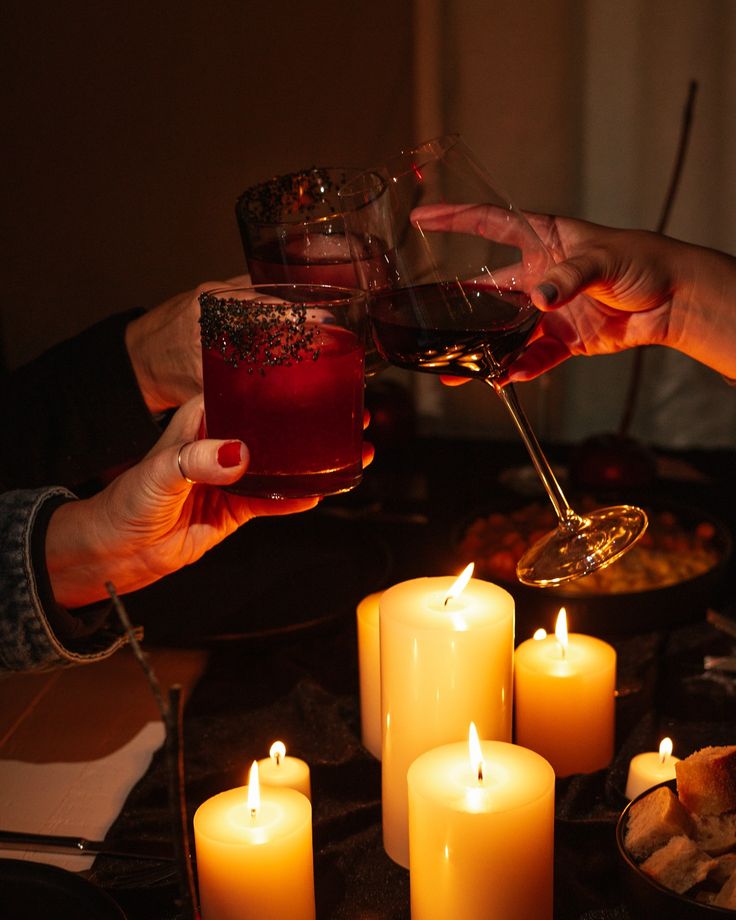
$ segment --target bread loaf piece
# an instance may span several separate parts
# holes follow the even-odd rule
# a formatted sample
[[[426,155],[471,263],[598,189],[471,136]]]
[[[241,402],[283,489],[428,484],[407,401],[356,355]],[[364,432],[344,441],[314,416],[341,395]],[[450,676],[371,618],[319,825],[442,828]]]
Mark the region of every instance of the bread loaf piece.
[[[695,816],[696,833],[694,838],[700,847],[711,855],[720,855],[736,848],[736,812],[731,812],[720,815],[710,814]]]
[[[727,853],[717,858],[717,865],[711,872],[709,878],[715,885],[722,886],[729,879],[732,874],[736,873],[736,853]]]
[[[637,859],[644,859],[676,836],[695,837],[695,822],[669,787],[663,786],[657,788],[634,803],[629,810],[625,838],[626,849]]]
[[[658,849],[641,864],[641,870],[664,886],[681,895],[705,880],[709,873],[716,865],[716,860],[706,854],[690,838],[683,836],[677,836],[670,839],[666,845]]]
[[[736,871],[734,871],[716,896],[713,904],[718,907],[736,910]]]
[[[736,745],[705,747],[686,758],[677,762],[675,766],[678,796],[683,805],[696,815],[717,814],[736,810]]]

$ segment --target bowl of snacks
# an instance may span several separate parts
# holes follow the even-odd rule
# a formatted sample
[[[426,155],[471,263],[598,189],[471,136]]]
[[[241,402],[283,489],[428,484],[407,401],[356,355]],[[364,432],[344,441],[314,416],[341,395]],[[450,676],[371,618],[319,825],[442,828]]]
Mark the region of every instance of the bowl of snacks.
[[[616,841],[624,897],[635,918],[666,917],[670,920],[713,920],[736,916],[736,745],[705,747],[676,764],[676,779],[652,787],[631,801],[621,814],[616,827]]]
[[[524,639],[539,627],[552,631],[559,608],[564,605],[576,631],[591,631],[616,637],[678,625],[703,616],[708,606],[717,603],[732,550],[732,536],[725,524],[699,509],[672,504],[648,506],[649,527],[638,543],[616,562],[583,578],[547,589],[521,585],[515,578],[515,563],[530,545],[555,526],[554,511],[540,500],[506,512],[497,511],[473,516],[463,524],[456,543],[458,562],[475,561],[475,576],[502,585],[514,595],[517,608],[517,634]],[[582,499],[580,512],[595,501]]]

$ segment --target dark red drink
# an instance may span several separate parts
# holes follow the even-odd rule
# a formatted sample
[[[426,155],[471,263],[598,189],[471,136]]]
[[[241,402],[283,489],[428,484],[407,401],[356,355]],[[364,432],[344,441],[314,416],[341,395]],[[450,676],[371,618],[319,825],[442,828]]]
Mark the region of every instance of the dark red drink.
[[[369,301],[369,312],[374,341],[382,357],[393,364],[407,369],[432,373],[485,378],[500,375],[521,352],[541,316],[524,293],[497,290],[471,283],[444,282],[374,293]]]
[[[242,479],[228,489],[243,495],[287,498],[339,493],[357,486],[362,474],[362,427],[364,380],[364,347],[361,336],[330,321],[313,321],[315,312],[289,306],[286,314],[269,315],[261,326],[257,314],[254,327],[245,335],[232,333],[232,326],[219,334],[207,337],[205,325],[208,321],[203,304],[203,371],[207,436],[219,438],[241,438],[249,448],[250,464]],[[253,312],[263,311],[274,305],[259,304]]]
[[[257,247],[248,257],[248,266],[253,284],[264,283],[289,283],[324,284],[352,288],[359,287],[345,234],[309,233],[305,231],[289,235],[282,239],[268,241]]]
[[[361,287],[358,278],[370,278],[372,284],[381,286],[387,283],[389,275],[389,258],[378,242],[369,243],[356,238],[351,241],[356,255],[362,251],[365,256],[353,262],[347,238],[343,232],[329,233],[311,230],[307,224],[302,229],[282,238],[269,240],[256,247],[247,258],[252,284],[271,283],[318,284],[352,288]],[[366,353],[366,375],[370,376],[382,368],[383,363],[368,339]]]
[[[379,242],[347,237],[338,194],[347,181],[360,174],[361,170],[353,167],[311,167],[275,177],[246,189],[236,202],[236,216],[252,284],[316,284],[350,288],[367,288],[366,279],[371,279],[371,286],[381,286],[388,281],[384,248]],[[366,374],[370,376],[382,369],[383,363],[368,340],[366,359]]]

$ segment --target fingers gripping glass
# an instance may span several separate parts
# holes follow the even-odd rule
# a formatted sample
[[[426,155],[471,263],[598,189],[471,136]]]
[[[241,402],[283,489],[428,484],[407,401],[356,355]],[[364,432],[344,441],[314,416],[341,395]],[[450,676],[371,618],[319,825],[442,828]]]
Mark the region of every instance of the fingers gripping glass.
[[[558,527],[533,545],[517,563],[518,580],[529,585],[550,586],[581,577],[614,561],[636,542],[648,525],[643,510],[627,505],[603,508],[581,517],[571,508],[533,432],[512,384],[503,385],[503,374],[526,345],[541,317],[529,295],[553,261],[550,254],[524,217],[497,188],[457,135],[436,139],[400,155],[381,168],[363,173],[341,188],[339,195],[360,286],[368,292],[368,309],[373,338],[383,358],[398,366],[416,371],[478,378],[494,390],[511,416],[558,517]],[[359,255],[366,250],[384,254],[368,262]]]

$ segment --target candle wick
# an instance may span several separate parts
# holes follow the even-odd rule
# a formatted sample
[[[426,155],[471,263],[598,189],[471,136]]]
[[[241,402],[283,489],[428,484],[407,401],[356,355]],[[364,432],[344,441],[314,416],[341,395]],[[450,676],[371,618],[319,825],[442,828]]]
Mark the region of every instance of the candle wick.
[[[481,761],[478,765],[478,767],[477,778],[479,783],[482,783],[484,778],[483,769],[483,764]]]
[[[445,608],[448,604],[450,599],[451,599],[451,595],[448,594],[445,599],[444,602],[444,603]]]
[[[280,752],[275,753],[275,757],[276,765],[279,766],[280,764],[281,757]]]
[[[257,810],[254,806],[250,809],[250,813],[251,819],[255,820],[257,814]]]

